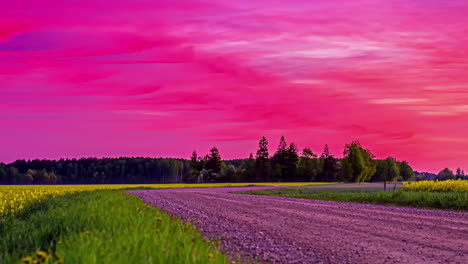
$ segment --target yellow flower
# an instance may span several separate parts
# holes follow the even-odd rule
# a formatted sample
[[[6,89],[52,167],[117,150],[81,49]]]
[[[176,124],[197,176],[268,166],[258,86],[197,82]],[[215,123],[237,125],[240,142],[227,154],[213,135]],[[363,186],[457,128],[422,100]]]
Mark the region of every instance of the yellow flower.
[[[44,261],[47,257],[48,256],[46,252],[42,251],[38,251],[40,252],[37,252],[37,256],[39,259]]]
[[[208,253],[208,257],[209,259],[213,259],[214,257],[215,256],[211,253]]]
[[[439,180],[433,181],[429,180],[409,183],[403,183],[403,189],[410,191],[418,191],[441,192],[468,192],[468,181],[459,179],[457,180],[453,180],[437,181]]]
[[[22,259],[22,262],[25,263],[31,263],[32,259],[31,257],[26,257]]]

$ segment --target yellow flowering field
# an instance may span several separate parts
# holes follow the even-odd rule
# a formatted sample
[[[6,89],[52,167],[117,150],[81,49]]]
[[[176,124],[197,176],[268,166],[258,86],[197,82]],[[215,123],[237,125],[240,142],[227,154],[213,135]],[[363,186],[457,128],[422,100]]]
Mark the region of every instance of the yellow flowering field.
[[[468,180],[464,180],[458,179],[460,180],[433,181],[428,181],[430,180],[408,183],[404,183],[402,188],[409,191],[418,191],[441,192],[468,192]]]
[[[110,189],[117,189],[150,188],[157,189],[180,188],[194,188],[201,187],[205,188],[222,187],[261,186],[281,186],[285,185],[292,186],[308,185],[313,184],[325,184],[323,183],[309,183],[225,183],[191,184],[118,184],[96,185],[0,185],[0,216],[13,215],[22,210],[27,206],[33,203],[40,202],[55,197],[68,194],[72,194],[77,192]]]

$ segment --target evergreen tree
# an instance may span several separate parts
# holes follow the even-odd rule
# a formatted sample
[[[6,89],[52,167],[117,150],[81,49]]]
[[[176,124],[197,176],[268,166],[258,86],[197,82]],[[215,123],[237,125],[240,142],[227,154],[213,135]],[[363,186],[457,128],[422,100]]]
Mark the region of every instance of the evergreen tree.
[[[207,157],[207,161],[205,167],[205,169],[210,170],[214,173],[218,173],[221,171],[222,163],[221,157],[217,148],[215,147],[214,147],[210,150],[210,154]]]
[[[256,154],[256,158],[255,167],[257,181],[271,181],[271,167],[269,157],[268,146],[268,142],[266,138],[262,136],[262,138],[259,142],[259,148]]]
[[[338,179],[340,168],[337,160],[333,155],[329,154],[328,156],[324,156],[325,158],[320,157],[320,164],[322,167],[322,169],[317,178],[318,181],[323,182],[334,182],[338,181]]]
[[[303,157],[312,159],[313,158],[317,158],[317,155],[314,153],[313,152],[310,148],[307,147],[303,149],[302,157],[303,155]]]
[[[298,156],[297,152],[297,148],[295,144],[291,143],[288,148],[287,151],[286,167],[284,180],[287,182],[290,181],[297,181],[296,177],[297,171]]]
[[[279,143],[277,150],[273,156],[271,162],[272,160],[273,172],[273,181],[282,181],[287,178],[286,172],[287,174],[288,158],[289,154],[288,151],[287,144],[284,136],[282,136]]]
[[[255,160],[252,153],[250,153],[249,157],[246,162],[246,166],[245,170],[244,175],[242,178],[242,181],[246,182],[255,181]]]
[[[280,142],[278,146],[277,152],[286,152],[287,148],[287,144],[285,140],[285,138],[283,135],[280,139]]]
[[[325,159],[331,156],[328,145],[327,143],[324,147],[324,149],[321,156],[322,159]]]
[[[354,170],[350,160],[348,159],[342,159],[341,162],[340,177],[341,181],[348,182],[350,182],[353,177],[354,173]]]
[[[256,159],[262,159],[264,160],[269,159],[268,144],[267,138],[263,137],[262,138],[259,142],[259,148],[256,154]]]
[[[196,151],[194,150],[191,155],[190,158],[190,164],[191,168],[198,170],[199,170],[198,165],[199,161],[198,156]]]

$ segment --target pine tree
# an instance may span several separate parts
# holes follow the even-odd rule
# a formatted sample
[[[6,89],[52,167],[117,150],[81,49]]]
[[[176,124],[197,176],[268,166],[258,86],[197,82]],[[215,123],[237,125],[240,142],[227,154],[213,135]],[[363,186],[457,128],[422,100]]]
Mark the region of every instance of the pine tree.
[[[277,150],[273,156],[272,158],[273,176],[273,180],[276,181],[284,181],[287,177],[286,173],[287,168],[288,151],[287,144],[284,136],[282,136],[279,143]]]
[[[197,169],[198,160],[198,156],[196,151],[194,150],[191,155],[190,160],[190,165],[192,168]]]
[[[287,149],[287,144],[285,140],[285,138],[283,135],[280,140],[280,142],[278,146],[277,152],[285,152]]]
[[[217,173],[221,171],[222,161],[221,157],[217,148],[215,147],[214,147],[210,150],[210,154],[207,157],[207,161],[205,167],[205,169],[210,170],[214,173]]]
[[[247,182],[255,181],[255,161],[254,157],[252,153],[250,153],[249,157],[246,163],[246,166],[243,179],[242,180],[242,181]]]
[[[287,151],[286,167],[285,174],[285,181],[296,181],[297,167],[298,159],[297,148],[295,144],[291,143],[288,148]]]
[[[328,145],[327,143],[324,147],[323,154],[322,152],[321,158],[324,159],[325,159],[331,156]]]
[[[307,147],[303,149],[302,156],[308,158],[317,158],[317,155],[315,153],[314,154],[310,148]]]
[[[268,142],[266,138],[264,137],[263,136],[259,143],[259,148],[256,154],[256,158],[257,160],[262,159],[264,160],[269,158],[268,147]]]
[[[264,137],[263,136],[259,143],[259,148],[256,154],[256,163],[255,161],[256,167],[255,165],[256,177],[257,181],[271,181],[271,166],[269,158],[268,146],[268,142],[266,138]]]

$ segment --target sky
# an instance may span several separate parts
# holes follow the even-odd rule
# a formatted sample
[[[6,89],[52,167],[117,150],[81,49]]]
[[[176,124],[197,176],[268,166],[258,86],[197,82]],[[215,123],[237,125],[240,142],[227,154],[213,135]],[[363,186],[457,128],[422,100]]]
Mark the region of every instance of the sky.
[[[188,158],[193,149],[204,155],[213,146],[218,147],[223,158],[241,158],[255,152],[262,136],[268,137],[271,155],[282,135],[302,148],[309,147],[319,155],[327,142],[332,153],[341,158],[346,142],[357,140],[379,158],[393,157],[407,161],[417,170],[436,172],[444,168],[468,167],[468,2],[464,0],[441,1],[429,0],[358,0],[348,1],[326,0],[214,0],[206,1],[184,0],[67,0],[31,0],[27,1],[5,1],[0,9],[0,161],[9,162],[19,159],[43,158],[140,156]]]

